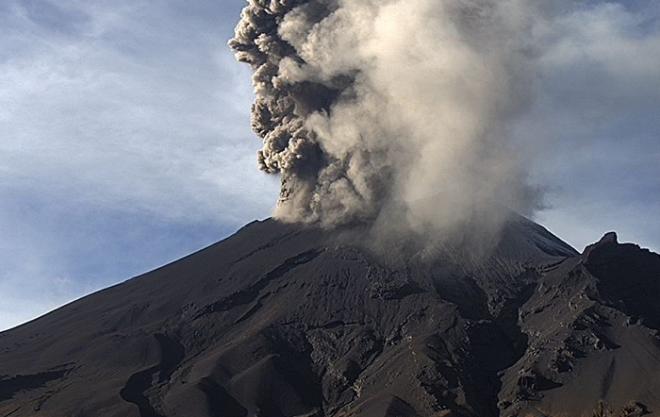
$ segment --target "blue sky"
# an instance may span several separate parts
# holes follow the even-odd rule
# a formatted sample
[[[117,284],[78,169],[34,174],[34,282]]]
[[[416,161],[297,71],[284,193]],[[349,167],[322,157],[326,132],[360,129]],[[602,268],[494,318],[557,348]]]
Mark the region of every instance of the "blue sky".
[[[250,220],[268,216],[277,197],[278,180],[262,175],[256,168],[255,155],[260,144],[250,132],[249,112],[252,99],[249,69],[235,62],[226,45],[243,2],[87,1],[22,1],[1,1],[0,7],[0,132],[0,330],[37,316],[70,300],[158,266],[218,240]]]
[[[0,280],[0,329],[12,327],[76,298],[158,266],[221,239],[248,221],[269,216],[278,194],[278,180],[256,170],[255,152],[261,145],[249,129],[249,112],[252,99],[249,69],[235,62],[226,45],[243,4],[243,0],[149,1],[137,0],[87,1],[7,0],[0,2]],[[660,250],[660,6],[649,0],[625,4],[594,2],[588,14],[567,19],[553,31],[574,33],[570,43],[555,45],[546,54],[535,103],[512,131],[524,146],[534,137],[533,179],[547,189],[547,207],[536,219],[579,249],[609,230],[617,230],[622,239]]]

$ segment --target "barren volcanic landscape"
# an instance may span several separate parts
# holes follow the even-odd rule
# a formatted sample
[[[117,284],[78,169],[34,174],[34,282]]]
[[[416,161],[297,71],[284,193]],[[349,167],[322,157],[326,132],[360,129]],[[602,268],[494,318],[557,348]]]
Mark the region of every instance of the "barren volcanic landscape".
[[[448,244],[429,253],[407,256],[411,248],[395,247],[401,258],[384,258],[357,244],[359,228],[331,233],[315,227],[285,224],[272,220],[251,223],[230,238],[162,268],[87,297],[22,326],[0,334],[0,412],[2,416],[100,417],[109,416],[163,417],[330,416],[396,417],[407,416],[590,416],[600,405],[622,416],[656,415],[660,410],[660,308],[656,298],[660,290],[660,256],[631,244],[620,244],[612,233],[580,254],[539,225],[515,215],[506,223],[502,238],[488,257],[473,257],[462,248]]]
[[[1,0],[0,5],[0,46],[0,329],[0,346],[0,417],[660,417],[660,255],[617,236],[659,249],[660,169],[660,7],[657,0],[240,0],[97,1]],[[145,274],[118,282],[223,239],[219,242]]]

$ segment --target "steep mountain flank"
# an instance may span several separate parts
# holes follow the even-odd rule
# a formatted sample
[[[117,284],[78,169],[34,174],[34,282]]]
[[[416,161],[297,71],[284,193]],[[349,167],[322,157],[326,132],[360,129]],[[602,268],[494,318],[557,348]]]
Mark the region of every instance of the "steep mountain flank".
[[[87,297],[22,326],[0,334],[0,416],[99,417],[109,416],[162,417],[335,416],[339,417],[589,415],[603,399],[609,408],[637,407],[637,413],[657,413],[660,408],[660,349],[658,340],[660,257],[631,245],[619,245],[611,234],[581,255],[537,224],[514,216],[486,256],[473,256],[464,248],[448,245],[422,256],[395,243],[389,257],[374,253],[359,241],[360,229],[332,232],[269,220],[250,224],[230,238],[162,268]]]

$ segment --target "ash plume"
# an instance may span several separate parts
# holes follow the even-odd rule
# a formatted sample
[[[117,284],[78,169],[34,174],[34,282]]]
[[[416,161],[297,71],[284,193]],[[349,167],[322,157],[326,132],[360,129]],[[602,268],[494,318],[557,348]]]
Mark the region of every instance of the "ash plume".
[[[492,217],[494,201],[527,215],[541,204],[538,189],[528,183],[524,159],[508,138],[508,127],[531,99],[535,50],[530,41],[533,28],[554,12],[549,7],[523,0],[252,0],[245,8],[230,45],[239,60],[252,65],[255,94],[252,116],[252,129],[264,140],[258,159],[261,170],[281,176],[282,187],[276,217],[292,221],[316,222],[329,227],[357,221],[368,221],[422,231],[429,227],[446,231],[470,219]]]

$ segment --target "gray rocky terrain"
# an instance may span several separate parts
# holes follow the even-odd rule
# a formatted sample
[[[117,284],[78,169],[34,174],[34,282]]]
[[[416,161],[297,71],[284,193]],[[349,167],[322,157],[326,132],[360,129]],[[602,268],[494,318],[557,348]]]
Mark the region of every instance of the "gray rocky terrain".
[[[621,416],[660,415],[660,256],[630,244],[620,244],[612,233],[580,254],[539,225],[516,216],[506,224],[499,241],[486,256],[470,256],[462,248],[445,246],[423,255],[403,242],[377,255],[358,242],[359,230],[332,232],[269,220],[251,223],[230,238],[169,265],[77,301],[29,323],[0,334],[0,417],[249,417],[330,416],[334,417],[519,416]]]

